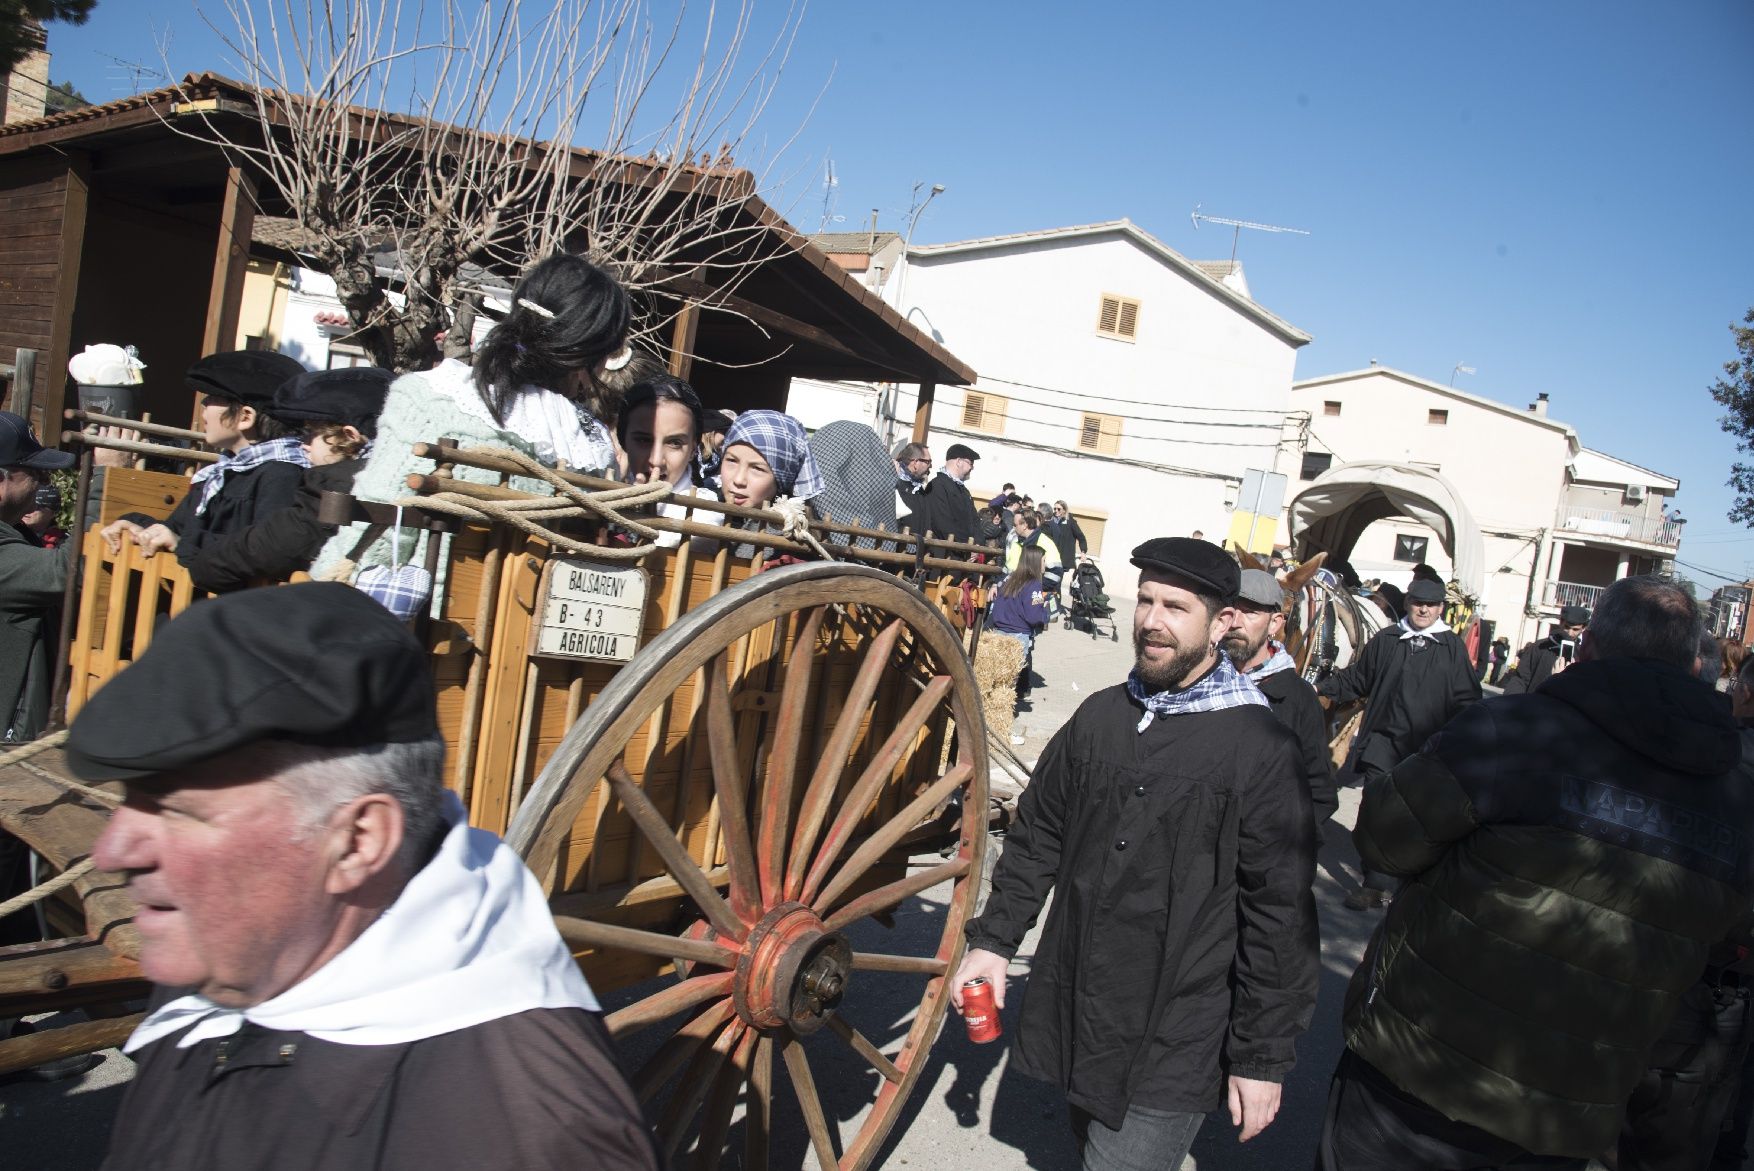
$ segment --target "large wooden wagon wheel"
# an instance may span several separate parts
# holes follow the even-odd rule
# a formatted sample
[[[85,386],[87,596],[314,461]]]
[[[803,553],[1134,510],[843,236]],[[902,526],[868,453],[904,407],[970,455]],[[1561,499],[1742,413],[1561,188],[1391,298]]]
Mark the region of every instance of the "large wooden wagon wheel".
[[[543,880],[553,885],[575,823],[602,780],[683,893],[687,925],[676,933],[556,916],[570,943],[675,961],[676,978],[607,1017],[616,1037],[645,1041],[649,1056],[634,1073],[635,1090],[656,1113],[659,1143],[671,1159],[691,1148],[694,1167],[769,1167],[778,1055],[821,1167],[856,1169],[870,1165],[924,1065],[949,1001],[948,976],[963,953],[963,927],[979,893],[987,798],[984,724],[973,674],[955,631],[917,591],[875,569],[826,562],[764,572],[700,605],[657,637],[623,668],[566,735],[507,830],[507,839]],[[640,764],[629,743],[684,686],[705,687],[688,733],[710,758],[714,822],[722,832],[722,867],[706,866],[632,774]],[[815,1045],[843,1045],[878,1075],[875,1101],[851,1134],[836,1134],[813,1077],[804,1039]],[[842,1015],[859,998],[862,972],[903,973],[922,982],[919,1005],[897,1052],[884,1053]],[[955,880],[948,913],[931,943],[867,953],[853,950],[846,932],[946,880]],[[952,824],[954,849],[943,863],[908,868],[907,843],[935,817]],[[773,691],[735,677],[753,634],[774,636]],[[838,630],[840,647],[857,646],[827,685]],[[941,735],[948,715],[955,723],[953,750]],[[731,1137],[741,1103],[742,1142]],[[881,691],[896,702],[872,704]]]

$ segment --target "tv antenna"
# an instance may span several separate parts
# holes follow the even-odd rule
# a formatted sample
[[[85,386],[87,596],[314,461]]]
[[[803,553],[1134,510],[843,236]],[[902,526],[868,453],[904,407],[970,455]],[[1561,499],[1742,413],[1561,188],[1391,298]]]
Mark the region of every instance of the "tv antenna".
[[[1197,231],[1202,221],[1233,227],[1233,247],[1230,260],[1233,267],[1236,262],[1236,257],[1241,230],[1245,228],[1275,233],[1288,233],[1309,236],[1310,232],[1301,229],[1206,215],[1199,210],[1201,205],[1197,204],[1190,216],[1194,227]]]

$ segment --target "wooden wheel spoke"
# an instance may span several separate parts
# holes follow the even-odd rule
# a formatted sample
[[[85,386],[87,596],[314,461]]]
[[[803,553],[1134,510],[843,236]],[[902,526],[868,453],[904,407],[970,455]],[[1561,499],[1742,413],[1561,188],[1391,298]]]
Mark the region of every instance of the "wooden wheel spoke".
[[[798,895],[799,901],[808,903],[815,897],[830,868],[850,842],[854,830],[906,751],[913,746],[919,733],[951,688],[952,678],[941,674],[930,681],[854,785],[829,831]]]
[[[734,1013],[734,1006],[728,998],[701,1010],[662,1044],[632,1077],[631,1084],[641,1102],[648,1102],[671,1076],[692,1058],[699,1049],[708,1044]]]
[[[608,767],[607,776],[617,797],[638,829],[659,855],[666,869],[692,899],[719,934],[741,942],[748,929],[735,915],[701,867],[686,851],[668,822],[645,795],[619,759]]]
[[[769,1139],[771,1130],[772,1080],[774,1042],[771,1037],[764,1034],[758,1036],[750,1067],[748,1102],[744,1118],[745,1134],[744,1167],[749,1171],[767,1171],[769,1162]]]
[[[673,1094],[667,1102],[655,1128],[658,1141],[667,1163],[673,1159],[691,1122],[723,1069],[732,1046],[738,1041],[747,1027],[740,1018],[732,1018],[724,1027],[712,1045],[698,1050],[684,1072]]]
[[[898,1084],[903,1080],[902,1071],[861,1033],[837,1014],[829,1018],[829,1027],[888,1081]]]
[[[760,1035],[755,1029],[745,1029],[730,1062],[719,1070],[703,1113],[694,1162],[697,1171],[716,1171],[722,1162],[726,1137],[739,1092],[747,1074],[753,1049]]]
[[[728,969],[736,967],[738,952],[719,944],[556,914],[555,923],[563,939],[570,944],[580,944],[596,948],[619,948],[659,957],[692,960]]]
[[[912,973],[936,976],[943,976],[948,970],[948,963],[936,957],[922,957],[875,953],[853,952],[853,970],[876,971],[898,973]]]
[[[830,1128],[822,1107],[806,1056],[801,1046],[793,1039],[781,1038],[780,1045],[819,1164],[823,1171],[839,1167],[839,1160],[834,1150]]]
[[[759,833],[758,852],[761,891],[764,905],[771,906],[780,901],[783,886],[788,823],[800,746],[807,717],[809,687],[814,669],[817,638],[828,606],[822,604],[813,608],[801,625],[787,662],[772,746],[768,758],[766,790],[763,799],[765,810]]]
[[[862,918],[889,909],[915,894],[939,883],[966,874],[970,868],[969,858],[957,858],[940,865],[911,874],[907,877],[864,894],[828,916],[824,922],[828,930],[836,931]]]
[[[728,996],[731,992],[735,973],[724,972],[692,977],[608,1015],[604,1023],[612,1035],[619,1034],[647,1027],[676,1013],[718,996]]]
[[[754,923],[761,915],[760,891],[748,818],[748,798],[739,760],[737,740],[726,682],[728,651],[713,658],[706,673],[708,734],[713,781],[731,876],[730,899],[733,912],[744,922]]]
[[[906,834],[916,827],[952,793],[970,780],[973,775],[973,765],[965,760],[929,786],[893,818],[863,843],[849,859],[845,867],[810,905],[820,915],[832,906],[857,880]]]
[[[897,642],[904,629],[902,621],[896,618],[866,647],[859,669],[844,701],[832,734],[809,784],[792,843],[792,865],[785,884],[785,899],[796,899],[801,891],[810,855],[834,797],[865,713],[875,696],[880,679],[888,667]]]

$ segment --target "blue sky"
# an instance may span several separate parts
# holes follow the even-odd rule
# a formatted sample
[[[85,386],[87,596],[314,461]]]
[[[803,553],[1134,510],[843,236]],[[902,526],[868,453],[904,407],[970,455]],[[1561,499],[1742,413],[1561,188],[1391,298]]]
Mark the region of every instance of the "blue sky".
[[[785,181],[773,200],[807,230],[822,222],[821,164],[834,160],[840,228],[862,227],[877,206],[884,229],[900,226],[916,181],[947,186],[919,221],[914,240],[931,242],[1128,217],[1194,259],[1229,255],[1228,231],[1191,228],[1189,210],[1309,229],[1310,237],[1244,233],[1240,250],[1257,300],[1315,337],[1298,357],[1299,378],[1383,363],[1444,383],[1458,361],[1477,368],[1458,387],[1519,406],[1545,391],[1585,444],[1682,479],[1683,562],[1737,576],[1754,568],[1754,534],[1726,520],[1734,447],[1706,390],[1733,352],[1728,327],[1754,302],[1754,6],[1739,0],[1644,3],[1116,3],[1096,10],[1049,3],[816,0],[764,125],[775,143],[804,127],[772,173]],[[85,29],[51,28],[52,74],[100,102],[131,92],[117,58],[157,62],[154,42],[168,29],[173,69],[224,68],[223,51],[189,8],[153,10],[136,0],[102,0]],[[757,24],[772,27],[784,11],[764,2]]]

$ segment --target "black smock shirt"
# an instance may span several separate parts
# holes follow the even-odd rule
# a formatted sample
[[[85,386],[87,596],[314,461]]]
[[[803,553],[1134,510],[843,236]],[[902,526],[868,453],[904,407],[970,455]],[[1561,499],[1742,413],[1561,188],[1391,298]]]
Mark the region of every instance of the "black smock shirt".
[[[1321,680],[1316,692],[1344,702],[1367,698],[1356,757],[1359,769],[1385,773],[1424,745],[1425,741],[1469,705],[1481,699],[1480,685],[1461,638],[1449,630],[1427,637],[1423,648],[1414,649],[1414,640],[1401,638],[1406,629],[1397,624],[1375,634],[1352,663]]]
[[[1297,739],[1300,762],[1311,799],[1318,829],[1336,811],[1338,802],[1325,716],[1314,689],[1295,670],[1287,669],[1254,680],[1258,688],[1269,700],[1272,712]]]
[[[236,1034],[176,1048],[181,1032],[156,1040],[134,1055],[140,1066],[123,1099],[102,1171],[198,1171],[202,1169],[439,1171],[474,1168],[656,1170],[659,1162],[628,1088],[616,1069],[605,1031],[593,1013],[573,1008],[531,1010],[406,1044],[355,1046],[245,1024]]]
[[[1014,1043],[1021,1071],[1064,1088],[1070,1102],[1117,1129],[1131,1104],[1166,1111],[1210,1112],[1223,1104],[1225,1074],[1281,1082],[1295,1062],[1295,1041],[1308,1025],[1316,999],[1319,949],[1313,899],[1314,829],[1294,739],[1262,704],[1159,717],[1138,733],[1142,708],[1118,685],[1092,695],[1048,745],[1020,802],[984,911],[967,929],[970,945],[1011,957],[1053,890],[1053,905],[1031,966]]]

